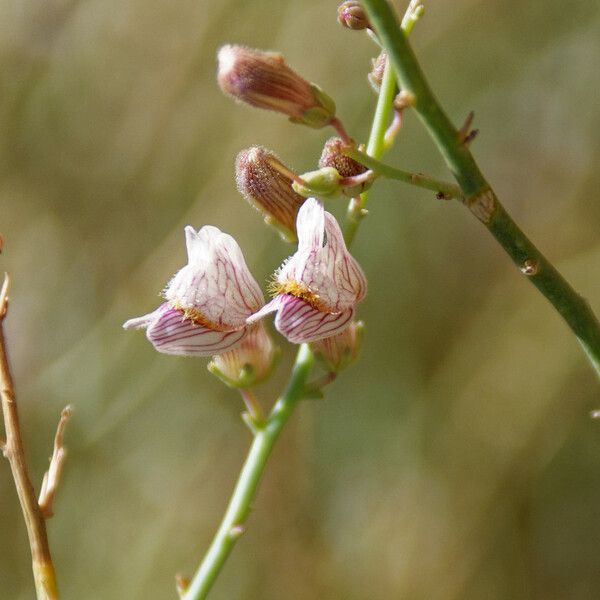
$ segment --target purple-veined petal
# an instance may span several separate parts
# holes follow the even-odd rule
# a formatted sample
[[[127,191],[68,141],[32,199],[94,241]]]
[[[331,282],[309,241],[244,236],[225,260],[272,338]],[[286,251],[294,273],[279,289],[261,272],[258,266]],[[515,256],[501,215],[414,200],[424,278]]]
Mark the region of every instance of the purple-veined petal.
[[[208,324],[219,330],[237,330],[244,326],[247,317],[256,311],[264,302],[264,297],[260,288],[248,269],[241,250],[234,238],[212,226],[204,226],[197,232],[188,225],[185,229],[188,258],[188,264],[175,275],[165,290],[165,298],[179,308],[196,310]]]
[[[279,332],[291,342],[298,344],[306,342],[315,341],[340,333],[350,324],[354,314],[354,309],[350,308],[338,313],[327,313],[314,308],[305,301],[290,295],[281,295],[278,302],[279,306],[275,320],[275,325]]]
[[[247,335],[247,328],[234,331],[216,331],[197,324],[189,319],[184,318],[183,312],[172,307],[168,303],[164,303],[153,312],[138,318],[128,320],[122,327],[127,328],[145,328],[147,337],[157,351],[167,354],[191,356],[211,356],[231,349]]]
[[[296,224],[298,240],[298,251],[311,250],[323,247],[325,222],[324,221],[324,209],[322,204],[315,198],[308,198],[301,207],[298,213]]]
[[[283,264],[277,275],[277,281],[283,286],[290,282],[295,282],[313,295],[320,308],[329,312],[341,312],[353,306],[365,297],[367,286],[366,279],[362,270],[356,261],[347,250],[340,227],[334,217],[329,213],[324,211],[323,206],[313,198],[308,198],[299,210],[297,224],[299,243],[298,251]]]
[[[249,325],[251,325],[263,318],[267,315],[276,311],[280,308],[283,296],[279,295],[272,299],[269,303],[265,304],[262,308],[247,318],[246,323]]]

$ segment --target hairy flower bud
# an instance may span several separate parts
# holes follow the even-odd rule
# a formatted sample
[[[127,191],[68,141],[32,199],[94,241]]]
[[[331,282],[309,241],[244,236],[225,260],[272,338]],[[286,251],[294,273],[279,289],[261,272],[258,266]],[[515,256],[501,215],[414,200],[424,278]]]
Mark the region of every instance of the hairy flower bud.
[[[353,30],[362,30],[370,28],[370,23],[361,3],[356,0],[347,0],[338,7],[338,22],[342,25]]]
[[[338,334],[311,343],[310,345],[316,357],[329,372],[336,373],[344,369],[356,360],[359,352],[361,343],[364,326],[362,322],[352,322],[348,327]]]
[[[275,155],[259,145],[240,151],[236,159],[235,169],[237,186],[240,192],[248,202],[263,214],[267,223],[274,226],[287,241],[296,241],[295,224],[298,211],[305,198],[293,190],[291,186],[293,181],[272,165],[279,163]]]
[[[319,167],[331,167],[335,168],[341,177],[352,177],[360,174],[366,171],[366,167],[353,159],[343,154],[342,149],[346,146],[340,137],[331,137],[325,144],[319,162]]]
[[[236,346],[232,349],[215,356],[208,366],[208,370],[230,386],[238,388],[249,388],[265,380],[271,373],[279,353],[262,323],[258,323],[249,328],[246,337]]]
[[[301,123],[317,129],[330,124],[335,117],[335,102],[317,86],[305,80],[286,64],[282,54],[257,50],[235,45],[225,45],[218,51],[218,70],[217,77],[220,87],[226,94],[253,106],[286,114],[294,122]]]
[[[371,71],[368,75],[368,79],[371,86],[376,93],[380,93],[379,92],[383,77],[387,58],[387,55],[385,51],[382,51],[377,58],[372,60],[372,67]]]

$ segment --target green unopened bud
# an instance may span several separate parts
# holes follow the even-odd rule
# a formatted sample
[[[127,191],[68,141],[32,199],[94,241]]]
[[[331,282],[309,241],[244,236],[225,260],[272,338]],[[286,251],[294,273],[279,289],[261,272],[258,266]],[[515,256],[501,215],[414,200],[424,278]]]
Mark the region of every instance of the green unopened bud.
[[[254,146],[240,152],[236,159],[235,170],[238,189],[248,202],[263,214],[266,222],[276,228],[284,239],[291,242],[296,240],[295,228],[297,213],[305,198],[292,189],[292,172],[288,177],[285,173],[288,169],[278,160],[275,154],[260,146]]]
[[[372,60],[372,67],[371,71],[368,75],[368,79],[371,86],[376,93],[379,93],[384,73],[387,57],[386,51],[382,51],[377,58]]]
[[[305,197],[312,197],[314,196],[322,198],[334,197],[342,191],[340,183],[342,178],[336,169],[332,167],[325,167],[318,170],[305,173],[299,176],[303,182],[293,181],[292,187],[297,193]]]
[[[342,25],[353,30],[362,30],[370,28],[370,23],[361,3],[356,0],[347,0],[338,7],[338,22]]]
[[[236,388],[249,388],[262,382],[271,375],[279,355],[279,350],[274,345],[263,324],[259,323],[250,327],[247,335],[241,342],[232,349],[213,357],[212,361],[208,365],[208,370],[229,386]]]
[[[346,368],[355,361],[359,354],[364,326],[363,322],[352,322],[349,326],[339,334],[313,342],[310,345],[317,359],[328,372],[336,373]]]
[[[282,113],[288,115],[293,122],[301,123],[316,128],[323,127],[330,124],[335,117],[335,103],[320,88],[301,77],[286,64],[283,56],[279,53],[262,51],[235,45],[225,45],[218,51],[218,68],[217,79],[222,91],[236,99],[257,107]]]

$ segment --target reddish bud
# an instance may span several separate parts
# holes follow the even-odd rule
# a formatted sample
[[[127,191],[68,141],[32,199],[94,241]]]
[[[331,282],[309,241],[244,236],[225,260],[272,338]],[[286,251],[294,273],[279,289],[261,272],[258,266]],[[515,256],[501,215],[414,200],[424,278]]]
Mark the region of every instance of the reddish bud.
[[[274,154],[259,146],[254,146],[239,153],[236,159],[235,171],[238,189],[248,202],[263,214],[266,222],[276,227],[285,239],[291,241],[295,240],[296,221],[297,213],[305,198],[291,189],[292,179],[281,172],[287,168],[282,165]]]
[[[349,157],[344,155],[342,151],[346,144],[338,137],[331,137],[325,144],[319,162],[319,167],[331,167],[335,168],[341,177],[352,177],[360,174],[366,171],[366,167]]]
[[[370,23],[361,3],[356,0],[347,0],[338,7],[338,22],[342,25],[353,30],[362,30],[370,28]]]
[[[217,79],[221,88],[226,94],[253,106],[286,114],[293,121],[317,128],[327,126],[335,117],[335,103],[317,86],[307,81],[290,68],[285,62],[284,58],[280,53],[262,51],[234,45],[225,45],[218,51],[218,68]]]

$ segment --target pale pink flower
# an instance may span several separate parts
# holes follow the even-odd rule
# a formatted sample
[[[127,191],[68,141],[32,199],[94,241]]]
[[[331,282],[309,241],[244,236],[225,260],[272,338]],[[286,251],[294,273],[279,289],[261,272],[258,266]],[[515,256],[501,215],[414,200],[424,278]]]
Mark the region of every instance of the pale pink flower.
[[[277,312],[274,325],[290,342],[299,343],[314,341],[340,333],[351,323],[356,304],[366,295],[367,283],[361,268],[347,250],[339,225],[333,216],[324,210],[320,202],[313,198],[308,198],[300,209],[297,220],[298,250],[282,266],[277,273],[273,286],[276,296],[258,312],[251,316],[248,322],[253,322],[271,312]]]
[[[185,230],[188,264],[176,273],[164,291],[165,302],[154,311],[144,316],[128,320],[122,327],[126,328],[145,328],[147,338],[159,352],[178,355],[210,356],[230,349],[244,339],[248,331],[246,320],[264,304],[264,297],[260,288],[252,276],[245,262],[241,249],[234,239],[213,226],[204,226],[197,232],[189,225]]]

